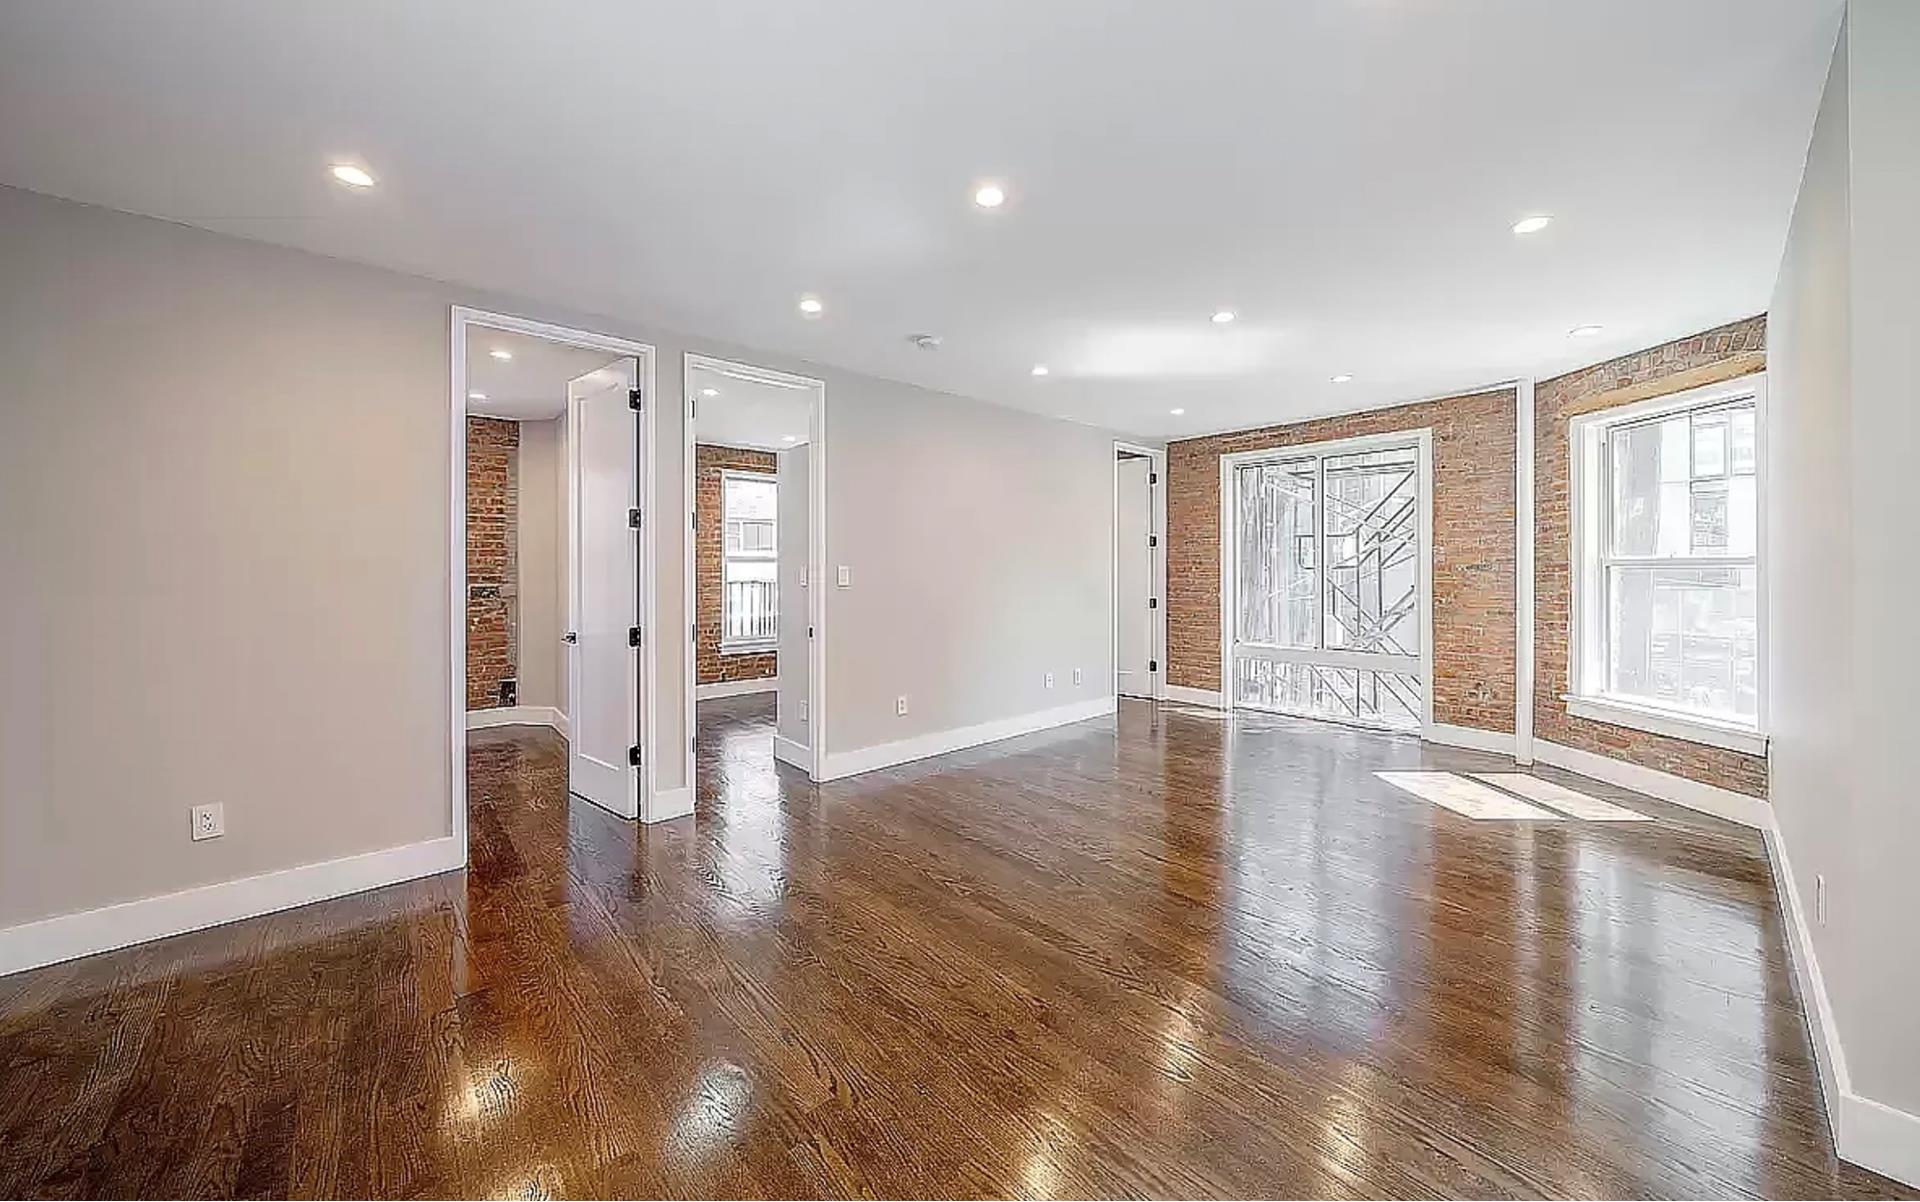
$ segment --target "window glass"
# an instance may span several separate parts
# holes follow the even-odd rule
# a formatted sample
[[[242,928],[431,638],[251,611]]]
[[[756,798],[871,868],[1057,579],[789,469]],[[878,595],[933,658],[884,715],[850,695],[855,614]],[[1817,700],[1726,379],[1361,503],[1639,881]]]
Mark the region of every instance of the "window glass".
[[[1317,566],[1314,560],[1315,461],[1305,460],[1246,465],[1237,469],[1238,543],[1236,593],[1238,639],[1243,642],[1301,648],[1317,646]]]
[[[723,529],[723,618],[722,645],[770,643],[777,637],[776,527],[777,487],[774,478],[765,476],[725,475],[722,485]]]

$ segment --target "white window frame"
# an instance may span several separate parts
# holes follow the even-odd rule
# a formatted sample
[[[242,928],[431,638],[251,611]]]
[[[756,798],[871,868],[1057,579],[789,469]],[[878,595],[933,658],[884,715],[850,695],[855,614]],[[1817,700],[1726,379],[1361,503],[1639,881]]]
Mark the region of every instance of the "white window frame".
[[[1416,578],[1421,642],[1417,671],[1421,681],[1420,737],[1433,733],[1434,655],[1433,604],[1433,428],[1418,428],[1309,443],[1298,443],[1224,454],[1219,457],[1221,707],[1227,711],[1258,708],[1236,701],[1237,530],[1236,472],[1242,466],[1308,457],[1325,458],[1381,450],[1414,448],[1416,456],[1418,562]],[[1407,672],[1412,658],[1321,647],[1309,649],[1250,643],[1262,658],[1336,668]],[[1320,642],[1324,641],[1325,606],[1324,539],[1324,478],[1317,468],[1314,510],[1316,576],[1320,579],[1316,619]],[[1338,718],[1291,715],[1373,730],[1387,729],[1368,723],[1343,722]]]
[[[720,526],[721,640],[719,650],[722,655],[764,654],[777,651],[780,602],[776,592],[775,629],[773,636],[763,639],[728,639],[727,634],[727,566],[734,559],[768,562],[777,562],[778,522],[776,510],[776,549],[764,555],[729,552],[727,545],[727,483],[735,479],[764,483],[777,489],[777,474],[745,469],[724,469],[721,473]]]
[[[1568,693],[1561,695],[1569,715],[1755,755],[1766,753],[1768,705],[1768,628],[1766,563],[1766,379],[1764,372],[1578,416],[1569,422],[1569,555]],[[1641,562],[1641,558],[1607,560],[1605,552],[1608,512],[1606,457],[1610,431],[1615,428],[1750,399],[1755,407],[1756,550],[1753,556],[1716,559],[1715,564],[1755,569],[1757,594],[1756,720],[1752,725],[1609,694],[1606,690],[1606,598],[1602,595],[1608,562]],[[1647,562],[1698,563],[1663,558]]]

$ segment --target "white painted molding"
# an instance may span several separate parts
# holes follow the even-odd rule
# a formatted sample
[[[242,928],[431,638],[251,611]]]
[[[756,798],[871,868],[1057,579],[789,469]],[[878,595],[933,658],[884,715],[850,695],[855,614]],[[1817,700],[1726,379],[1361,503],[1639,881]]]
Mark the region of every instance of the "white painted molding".
[[[1674,775],[1536,738],[1533,745],[1537,761],[1753,828],[1764,830],[1773,825],[1773,812],[1767,801]]]
[[[1423,741],[1454,747],[1514,757],[1516,753],[1516,739],[1513,733],[1489,731],[1438,722],[1429,724],[1421,731]]]
[[[453,836],[434,839],[49,918],[0,930],[0,976],[338,897],[464,867],[464,844]]]
[[[541,706],[515,706],[466,711],[466,729],[471,730],[513,725],[531,725],[551,727],[563,735],[568,734],[568,718],[555,707]]]
[[[1169,684],[1165,686],[1165,698],[1169,701],[1220,709],[1224,708],[1222,692],[1218,690],[1207,690]]]
[[[1562,700],[1568,713],[1582,719],[1635,729],[1696,743],[1756,756],[1767,755],[1768,737],[1758,731],[1742,729],[1704,719],[1697,719],[1607,699],[1565,695]]]
[[[1112,695],[961,728],[955,728],[845,752],[824,755],[820,780],[834,780],[1039,731],[1113,714],[1117,701]]]
[[[1910,1185],[1920,1187],[1920,1117],[1850,1092],[1843,1093],[1836,1144],[1839,1157]]]
[[[1535,673],[1534,619],[1535,613],[1535,566],[1534,523],[1536,519],[1535,490],[1535,394],[1533,378],[1526,376],[1515,381],[1516,446],[1515,451],[1516,651],[1515,677],[1516,693],[1514,752],[1517,763],[1527,766],[1533,762],[1533,716]]]
[[[649,825],[685,817],[694,813],[694,790],[690,785],[685,787],[657,789],[653,796],[652,803],[643,819]]]
[[[810,748],[806,744],[775,734],[773,745],[773,753],[776,760],[810,773],[812,766],[812,756]]]
[[[776,676],[730,681],[712,682],[697,685],[695,691],[696,702],[706,700],[763,693],[777,692],[779,680]]]

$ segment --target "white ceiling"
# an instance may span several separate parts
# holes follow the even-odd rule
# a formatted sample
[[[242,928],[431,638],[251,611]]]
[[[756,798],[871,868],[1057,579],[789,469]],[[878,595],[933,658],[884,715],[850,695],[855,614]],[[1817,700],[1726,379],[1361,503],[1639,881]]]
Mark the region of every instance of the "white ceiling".
[[[812,389],[798,390],[752,380],[696,365],[687,376],[698,405],[694,432],[697,442],[777,451],[809,442]]]
[[[619,358],[606,352],[579,348],[526,335],[470,327],[467,363],[469,393],[467,403],[468,413],[520,421],[554,419],[566,411],[568,381],[596,370]],[[503,349],[513,357],[506,361],[497,360],[491,352]]]
[[[1148,435],[1171,436],[1406,399],[1528,372],[1545,374],[1758,311],[1767,304],[1841,0],[1450,0],[1255,0],[1119,6],[1104,0],[980,0],[943,5],[864,0],[630,4],[362,0],[199,0],[188,13],[167,4],[12,0],[0,7],[0,182],[685,331]],[[355,194],[324,174],[339,159],[365,163],[380,186]],[[1004,181],[1010,200],[994,213],[971,205],[974,183]],[[1508,227],[1534,211],[1558,217],[1546,233],[1519,240]],[[802,320],[794,301],[808,291],[825,300],[821,318]],[[936,353],[907,344],[921,330],[945,336]],[[1600,337],[1570,342],[1568,328],[1603,324]],[[1222,305],[1242,315],[1229,327],[1206,321]]]

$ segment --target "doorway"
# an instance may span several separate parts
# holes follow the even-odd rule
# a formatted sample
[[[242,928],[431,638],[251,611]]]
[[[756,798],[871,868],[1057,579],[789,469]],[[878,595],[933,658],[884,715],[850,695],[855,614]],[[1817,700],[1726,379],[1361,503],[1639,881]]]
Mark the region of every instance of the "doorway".
[[[762,806],[778,798],[782,785],[815,779],[824,739],[824,603],[818,583],[824,555],[824,385],[820,380],[690,353],[683,364],[688,413],[685,459],[691,538],[685,565],[690,622],[686,695],[689,754],[686,777],[694,785],[694,809],[739,805]]]
[[[482,740],[519,739],[566,763],[567,791],[626,819],[644,816],[653,804],[650,707],[654,662],[638,635],[649,622],[652,539],[643,524],[653,353],[644,343],[456,306],[452,313],[451,409],[452,795],[451,825],[464,847],[467,835],[469,730]]]
[[[1220,459],[1222,698],[1226,707],[1262,710],[1417,734],[1431,721],[1431,431],[1420,430],[1225,455]]]
[[[1165,510],[1164,450],[1117,442],[1114,446],[1114,520],[1112,582],[1114,591],[1112,652],[1115,696],[1153,700],[1164,697],[1165,600],[1164,537]]]

